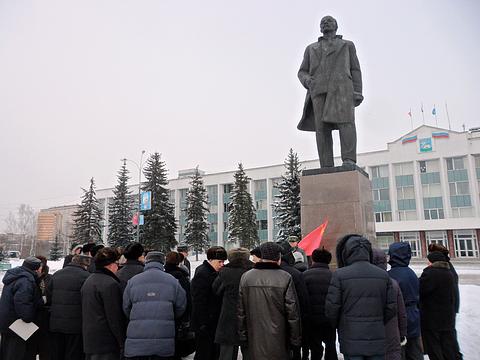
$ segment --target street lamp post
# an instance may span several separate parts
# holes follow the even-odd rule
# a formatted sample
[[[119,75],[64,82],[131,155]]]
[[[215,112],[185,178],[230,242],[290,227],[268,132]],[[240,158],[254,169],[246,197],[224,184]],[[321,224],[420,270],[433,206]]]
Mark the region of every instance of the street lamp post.
[[[137,223],[136,235],[136,239],[137,243],[139,240],[140,220],[141,195],[141,185],[142,167],[143,155],[145,154],[145,150],[142,150],[139,164],[136,162],[130,159],[125,158],[121,160],[124,161],[128,161],[136,165],[139,171],[138,190],[137,214]]]

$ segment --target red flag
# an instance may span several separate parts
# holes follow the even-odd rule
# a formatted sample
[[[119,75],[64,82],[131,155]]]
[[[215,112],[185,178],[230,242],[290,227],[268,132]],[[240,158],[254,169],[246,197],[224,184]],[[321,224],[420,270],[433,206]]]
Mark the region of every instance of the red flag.
[[[303,238],[297,245],[304,250],[307,256],[311,256],[312,252],[320,246],[323,236],[328,224],[328,218],[322,224]]]
[[[139,218],[138,213],[135,213],[133,216],[132,221],[132,225],[138,225],[139,223]]]

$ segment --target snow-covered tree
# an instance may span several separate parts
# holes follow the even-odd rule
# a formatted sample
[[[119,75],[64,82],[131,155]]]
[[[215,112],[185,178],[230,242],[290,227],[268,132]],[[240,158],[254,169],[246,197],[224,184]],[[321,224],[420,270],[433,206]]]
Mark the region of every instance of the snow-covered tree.
[[[114,196],[112,201],[109,205],[109,217],[108,240],[109,245],[115,247],[125,247],[133,238],[132,212],[133,208],[131,194],[128,188],[128,180],[130,179],[126,165],[126,159],[118,173],[118,182],[113,191]]]
[[[51,261],[55,261],[61,258],[62,254],[61,244],[60,246],[58,235],[56,235],[55,238],[54,242],[50,248],[49,257]]]
[[[249,178],[246,175],[242,165],[240,162],[238,169],[234,175],[234,183],[231,195],[230,209],[228,221],[228,240],[233,243],[238,242],[243,247],[250,249],[257,245],[259,241],[256,222],[256,214],[251,195],[248,191]]]
[[[279,228],[277,239],[278,241],[282,240],[283,241],[288,239],[288,237],[294,235],[301,238],[301,218],[300,211],[301,207],[300,202],[300,185],[301,167],[297,153],[290,149],[288,156],[284,163],[287,172],[282,176],[282,180],[275,187],[279,190],[279,194],[275,195],[276,199],[272,206],[275,214],[274,219],[275,222]]]
[[[94,178],[91,178],[90,182],[90,186],[88,190],[82,189],[84,192],[81,203],[77,211],[73,215],[74,222],[73,237],[77,243],[95,243],[101,241],[102,227],[101,220],[102,222],[102,213],[100,209],[99,203],[96,197]]]
[[[205,249],[209,242],[208,235],[208,227],[209,225],[207,219],[208,210],[207,203],[207,192],[203,182],[203,180],[197,168],[193,176],[191,177],[190,188],[187,193],[186,200],[186,217],[185,238],[185,242],[197,252]]]
[[[143,191],[151,191],[151,209],[144,212],[144,225],[141,234],[140,241],[148,248],[167,252],[171,250],[177,243],[175,236],[177,226],[174,213],[174,206],[169,200],[169,192],[166,187],[168,184],[166,164],[162,161],[159,153],[153,153],[147,161],[144,171],[146,180],[143,186]]]

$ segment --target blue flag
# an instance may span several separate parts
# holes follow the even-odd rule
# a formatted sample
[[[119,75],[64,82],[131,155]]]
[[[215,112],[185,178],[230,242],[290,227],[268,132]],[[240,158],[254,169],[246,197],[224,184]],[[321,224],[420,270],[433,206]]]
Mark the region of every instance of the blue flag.
[[[432,110],[432,115],[436,115],[436,109],[434,106]]]

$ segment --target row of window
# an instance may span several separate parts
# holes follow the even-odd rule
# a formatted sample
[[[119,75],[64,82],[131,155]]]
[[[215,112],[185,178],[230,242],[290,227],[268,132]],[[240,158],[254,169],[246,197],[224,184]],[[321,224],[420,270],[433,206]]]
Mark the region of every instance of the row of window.
[[[450,253],[455,254],[455,257],[462,258],[478,258],[479,256],[478,242],[475,230],[453,230],[453,243],[454,249],[450,249],[450,247],[446,231],[425,231],[425,248],[428,249],[428,246],[433,243],[437,243],[442,245],[449,249]],[[410,243],[412,251],[412,257],[417,258],[425,257],[427,255],[422,253],[422,248],[419,232],[399,232],[399,240]],[[377,233],[377,240],[379,248],[387,251],[391,243],[395,242],[393,233]]]

